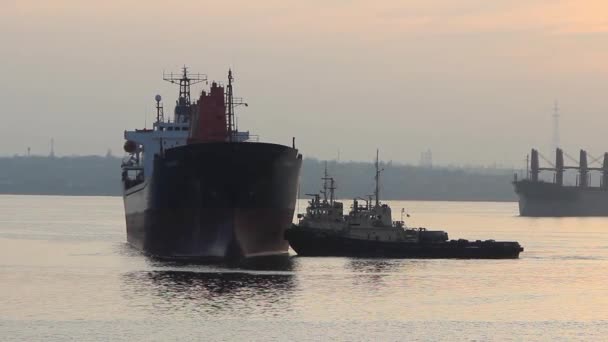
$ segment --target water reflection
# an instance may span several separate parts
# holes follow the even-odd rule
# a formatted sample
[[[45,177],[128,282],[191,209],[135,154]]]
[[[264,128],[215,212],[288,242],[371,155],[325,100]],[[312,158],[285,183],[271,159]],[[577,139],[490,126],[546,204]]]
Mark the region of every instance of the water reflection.
[[[374,273],[382,273],[393,272],[400,268],[402,264],[401,260],[395,259],[349,259],[345,266],[351,271],[357,272]]]
[[[345,264],[345,268],[352,273],[353,284],[359,286],[363,286],[372,291],[380,290],[386,287],[405,286],[412,281],[411,274],[417,269],[426,267],[428,261],[419,260],[397,259],[362,259],[354,258],[348,260]],[[415,283],[410,285],[416,286]]]
[[[193,259],[187,260],[165,259],[152,256],[145,256],[148,265],[155,267],[178,266],[176,267],[191,266],[207,266],[243,270],[285,271],[292,271],[294,264],[293,259],[288,255],[280,255],[276,256],[254,258],[238,261],[225,261],[217,259]]]
[[[370,290],[376,290],[385,285],[385,279],[391,273],[400,268],[396,261],[383,259],[349,259],[345,265],[345,268],[354,273],[353,276],[353,284],[357,286],[364,286],[369,287]]]
[[[265,316],[289,311],[290,305],[290,294],[294,287],[293,275],[288,273],[254,273],[234,272],[229,270],[204,272],[187,271],[179,270],[160,270],[133,272],[127,273],[122,275],[123,294],[133,303],[139,303],[153,310],[155,314],[196,313],[231,316],[252,315],[260,314]]]

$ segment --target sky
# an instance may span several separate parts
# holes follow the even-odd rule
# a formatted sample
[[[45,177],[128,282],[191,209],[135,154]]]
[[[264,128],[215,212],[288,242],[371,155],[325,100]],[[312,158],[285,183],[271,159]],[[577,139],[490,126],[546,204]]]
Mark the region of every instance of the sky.
[[[559,101],[561,146],[574,157],[582,147],[595,157],[608,150],[605,129],[608,125],[608,2],[592,0],[393,0],[360,1],[334,0],[183,1],[168,3],[164,1],[0,0],[0,111],[0,155],[24,154],[29,146],[34,154],[48,154],[50,138],[54,138],[57,155],[105,154],[108,149],[121,156],[124,130],[150,126],[154,118],[154,95],[162,94],[167,112],[171,112],[178,89],[162,80],[162,71],[177,71],[184,65],[223,82],[230,67],[236,76],[235,92],[250,104],[238,112],[240,128],[259,135],[261,141],[291,144],[291,137],[306,158],[371,161],[379,147],[382,159],[416,165],[422,151],[432,150],[434,164],[523,166],[525,157],[532,146],[551,156],[553,102]]]

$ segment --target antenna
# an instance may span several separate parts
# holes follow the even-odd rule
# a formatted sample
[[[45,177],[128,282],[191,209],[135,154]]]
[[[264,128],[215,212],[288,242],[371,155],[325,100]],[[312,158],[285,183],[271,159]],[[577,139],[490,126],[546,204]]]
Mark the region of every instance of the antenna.
[[[167,74],[163,72],[163,80],[164,80],[173,84],[179,84],[180,90],[179,97],[185,99],[186,103],[190,103],[190,91],[191,85],[207,81],[207,77],[205,74],[195,73],[188,73],[188,68],[185,66],[183,66],[181,74],[175,74],[172,72]]]
[[[553,150],[555,150],[560,147],[559,125],[559,121],[560,117],[559,110],[558,101],[556,100],[554,101],[553,116],[552,114],[553,120]]]
[[[232,84],[234,80],[231,69],[229,69],[228,74],[228,85],[226,91],[226,96],[227,110],[228,110],[227,114],[228,120],[227,125],[228,131],[229,141],[232,141],[234,133],[238,132],[238,128],[236,120],[234,108],[240,105],[248,106],[249,105],[240,98],[234,98],[233,93],[233,86]]]
[[[333,205],[335,197],[335,195],[334,197],[336,187],[335,186],[335,182],[334,178],[330,178],[330,204],[332,204]]]
[[[327,161],[325,161],[324,175],[323,180],[323,190],[321,193],[323,194],[324,198],[324,202],[327,202],[327,195],[328,183],[327,181],[329,180],[328,176]]]
[[[162,98],[161,95],[156,95],[155,97],[157,113],[157,122],[163,122],[164,120],[164,111],[163,107],[161,103]]]
[[[188,68],[184,66],[181,74],[168,73],[168,74],[163,72],[163,80],[164,80],[173,84],[179,84],[180,89],[179,92],[179,97],[176,105],[174,122],[186,122],[191,112],[191,100],[190,95],[191,85],[207,81],[207,77],[205,74],[193,73],[188,73]]]
[[[327,161],[325,161],[325,170],[323,180],[323,191],[321,192],[324,196],[324,202],[327,202],[327,192],[329,189],[329,203],[333,205],[335,196],[334,197],[336,187],[335,186],[335,179],[328,174]],[[328,180],[329,182],[329,187],[328,184]]]
[[[226,96],[228,105],[228,114],[227,112],[228,119],[228,129],[229,141],[231,142],[233,138],[233,133],[235,129],[234,120],[234,116],[233,95],[233,91],[232,84],[233,78],[231,69],[229,69],[228,74],[228,83]]]
[[[379,185],[380,181],[380,175],[383,170],[384,172],[384,169],[380,169],[379,162],[379,151],[377,148],[377,152],[375,164],[376,170],[375,181],[376,185],[375,192],[375,205],[377,208],[380,204],[380,199],[379,201],[380,193]]]

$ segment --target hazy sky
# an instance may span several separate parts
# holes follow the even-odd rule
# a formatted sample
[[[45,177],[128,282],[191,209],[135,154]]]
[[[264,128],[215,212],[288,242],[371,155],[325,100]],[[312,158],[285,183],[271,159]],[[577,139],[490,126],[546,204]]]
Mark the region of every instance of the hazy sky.
[[[586,148],[594,156],[608,150],[605,128],[608,124],[608,3],[604,0],[399,0],[353,1],[339,0],[173,1],[0,0],[0,96],[3,120],[0,131],[0,154],[24,153],[29,145],[34,153],[47,155],[50,137],[55,137],[57,154],[104,154],[108,148],[122,155],[123,131],[152,124],[155,93],[163,94],[167,111],[171,113],[177,89],[161,80],[163,70],[176,71],[184,64],[215,79],[223,79],[228,66],[235,70],[237,95],[245,98],[251,105],[239,114],[239,126],[261,136],[261,140],[289,144],[293,135],[304,156],[335,159],[339,149],[342,160],[371,160],[378,146],[384,159],[417,164],[421,151],[431,148],[435,163],[482,164],[496,163],[519,166],[531,146],[546,151],[551,147],[553,101],[558,98],[561,109],[561,139],[566,150],[575,156],[578,148]]]

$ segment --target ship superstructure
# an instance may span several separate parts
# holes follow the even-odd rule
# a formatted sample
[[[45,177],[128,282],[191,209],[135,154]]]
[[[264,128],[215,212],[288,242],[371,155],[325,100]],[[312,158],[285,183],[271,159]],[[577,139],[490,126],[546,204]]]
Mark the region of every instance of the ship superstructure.
[[[249,131],[239,132],[234,123],[234,108],[238,105],[247,105],[241,100],[235,101],[233,95],[233,73],[229,69],[227,92],[216,82],[212,82],[209,91],[202,91],[198,101],[194,103],[191,100],[191,85],[207,81],[207,75],[188,73],[188,69],[184,67],[180,76],[171,73],[163,75],[163,80],[179,85],[179,95],[176,101],[173,119],[165,118],[161,95],[156,95],[156,119],[152,129],[140,129],[124,132],[125,143],[124,148],[129,155],[127,159],[123,161],[123,170],[131,171],[128,178],[134,180],[148,178],[153,174],[155,156],[162,156],[165,150],[191,143],[204,142],[221,142],[225,141],[244,142],[248,141],[250,137]]]
[[[343,210],[343,203],[335,200],[336,183],[334,178],[329,176],[326,162],[324,177],[322,178],[323,182],[323,190],[318,194],[306,194],[312,197],[304,215],[298,213],[298,219],[300,219],[300,225],[305,226],[309,226],[318,228],[331,230],[342,229],[341,225],[344,219]]]
[[[588,159],[588,153],[584,150],[580,150],[577,165],[566,165],[564,161],[564,151],[556,147],[554,163],[541,156],[537,149],[532,149],[527,162],[525,178],[518,180],[516,175],[513,183],[519,199],[519,210],[521,216],[608,216],[608,153],[604,153],[603,160],[600,167],[592,167],[591,165],[600,161],[600,158]],[[565,180],[565,173],[570,170],[576,171],[576,176],[574,184],[568,185]],[[599,173],[599,183],[592,184],[592,173]],[[552,175],[552,180],[543,180],[543,175],[548,174]],[[540,158],[544,159],[549,166],[541,166]]]
[[[122,164],[122,175],[128,239],[129,243],[149,254],[164,258],[199,258],[238,259],[255,256],[287,254],[287,245],[282,239],[284,229],[289,226],[293,213],[301,161],[301,156],[295,147],[260,142],[247,131],[239,131],[235,119],[235,107],[247,104],[233,96],[233,75],[229,70],[226,88],[215,81],[193,101],[191,97],[191,85],[208,81],[206,75],[189,73],[185,66],[180,75],[165,74],[163,79],[179,86],[179,94],[172,119],[166,118],[160,96],[156,96],[156,119],[152,129],[125,131],[125,150],[128,154]]]

